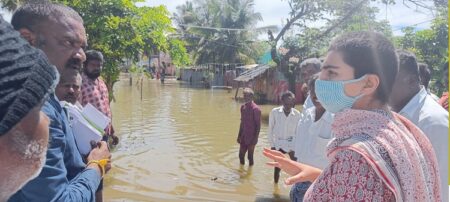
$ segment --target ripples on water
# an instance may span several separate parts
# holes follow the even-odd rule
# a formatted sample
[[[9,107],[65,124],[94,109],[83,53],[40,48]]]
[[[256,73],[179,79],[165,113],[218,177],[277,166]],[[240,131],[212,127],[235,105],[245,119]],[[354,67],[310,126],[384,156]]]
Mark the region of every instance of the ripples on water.
[[[266,136],[267,123],[262,125],[259,141],[255,153],[255,167],[239,166],[238,153],[238,145],[236,141],[240,118],[240,104],[233,101],[234,91],[202,89],[186,87],[172,81],[163,86],[156,81],[145,81],[143,87],[143,100],[140,99],[140,91],[134,86],[129,86],[129,81],[125,80],[117,83],[115,87],[116,102],[112,104],[113,119],[116,132],[122,141],[113,151],[113,168],[105,179],[104,197],[106,201],[289,201],[289,188],[282,183],[278,185],[273,185],[273,169],[265,165],[266,160],[261,153],[263,147],[268,147]],[[273,106],[263,106],[263,113],[267,114]],[[287,175],[282,175],[283,180]]]

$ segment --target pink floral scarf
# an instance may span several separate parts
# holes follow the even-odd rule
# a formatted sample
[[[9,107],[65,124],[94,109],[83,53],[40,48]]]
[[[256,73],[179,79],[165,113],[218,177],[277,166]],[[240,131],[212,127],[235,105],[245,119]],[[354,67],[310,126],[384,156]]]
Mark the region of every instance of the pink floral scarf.
[[[350,149],[362,155],[377,174],[394,194],[397,201],[441,201],[440,186],[440,181],[437,160],[431,144],[421,130],[417,128],[414,124],[405,118],[393,112],[391,114],[384,111],[372,111],[348,109],[335,115],[335,119],[332,128],[335,137],[328,146],[327,151],[328,158],[331,160],[337,151]]]

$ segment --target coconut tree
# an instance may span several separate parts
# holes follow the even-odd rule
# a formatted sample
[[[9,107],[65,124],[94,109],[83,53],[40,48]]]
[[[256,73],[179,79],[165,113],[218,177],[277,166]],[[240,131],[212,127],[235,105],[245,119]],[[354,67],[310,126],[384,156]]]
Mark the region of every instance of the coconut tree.
[[[182,37],[188,42],[190,51],[196,64],[209,63],[249,63],[255,61],[255,57],[253,43],[257,37],[255,31],[262,30],[256,28],[256,23],[262,19],[261,14],[254,11],[254,0],[228,0],[224,1],[216,0],[198,0],[193,2],[187,2],[177,8],[177,12],[174,16],[182,33]]]

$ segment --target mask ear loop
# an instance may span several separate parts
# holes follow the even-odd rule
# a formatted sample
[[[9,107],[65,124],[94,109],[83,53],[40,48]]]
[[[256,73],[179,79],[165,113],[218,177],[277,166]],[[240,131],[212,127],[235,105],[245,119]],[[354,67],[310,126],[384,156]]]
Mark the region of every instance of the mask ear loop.
[[[351,80],[343,81],[342,84],[344,85],[349,83],[353,83],[361,81],[367,77],[367,74],[360,77],[361,78]],[[362,97],[363,95],[364,97],[364,93],[359,94],[361,95],[353,96],[348,96],[354,98],[356,100]]]
[[[348,80],[346,81],[342,81],[343,84],[353,83],[358,82],[366,78],[367,74],[365,75],[364,75],[357,79]]]

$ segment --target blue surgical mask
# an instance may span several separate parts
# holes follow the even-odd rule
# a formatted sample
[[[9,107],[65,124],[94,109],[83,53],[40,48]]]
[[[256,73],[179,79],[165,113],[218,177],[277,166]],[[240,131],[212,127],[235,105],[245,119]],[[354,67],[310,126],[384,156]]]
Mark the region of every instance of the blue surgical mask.
[[[356,100],[363,96],[363,94],[353,97],[345,95],[345,84],[357,82],[363,80],[365,77],[365,75],[357,79],[343,81],[315,80],[315,92],[318,99],[322,106],[328,111],[332,113],[336,113],[348,108],[351,108]]]

